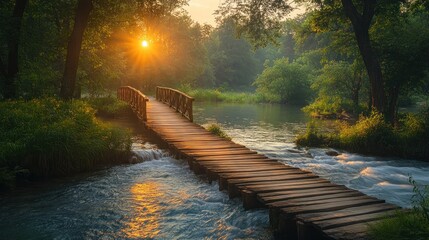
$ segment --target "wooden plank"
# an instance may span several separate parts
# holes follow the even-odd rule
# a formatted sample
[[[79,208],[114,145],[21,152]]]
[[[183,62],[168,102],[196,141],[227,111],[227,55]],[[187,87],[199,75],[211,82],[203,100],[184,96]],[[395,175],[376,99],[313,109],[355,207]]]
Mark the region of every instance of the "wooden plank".
[[[389,210],[391,211],[385,211],[381,212],[364,214],[360,215],[354,215],[356,216],[338,218],[313,222],[312,225],[313,225],[322,230],[325,230],[335,228],[342,227],[359,223],[365,223],[377,220],[388,218],[393,216],[398,212],[394,210]]]
[[[281,208],[281,210],[284,214],[296,216],[295,215],[306,213],[336,211],[352,207],[356,207],[374,204],[379,203],[384,203],[384,200],[381,200],[373,198],[370,198],[366,199],[360,199],[352,201],[328,203],[317,204],[308,206],[297,206]]]
[[[240,173],[223,173],[219,174],[220,176],[221,177],[229,179],[235,179],[252,177],[256,177],[275,176],[280,176],[290,174],[303,174],[307,173],[299,170],[300,169],[286,168],[277,170],[269,170],[261,172]]]
[[[264,184],[260,184],[249,186],[248,189],[250,190],[258,193],[262,193],[272,191],[276,191],[296,189],[306,189],[307,187],[312,188],[318,188],[319,185],[322,184],[322,186],[326,186],[335,185],[326,180],[327,179],[317,178],[319,179],[301,180],[295,180],[292,182]]]
[[[281,166],[269,166],[267,167],[251,167],[233,168],[224,168],[218,167],[220,168],[207,168],[211,171],[218,173],[232,173],[251,172],[260,172],[266,170],[280,170],[284,168]]]
[[[211,151],[205,152],[186,152],[184,151],[183,153],[189,156],[194,157],[210,156],[214,156],[239,155],[254,155],[258,154],[256,152],[248,151],[242,150],[244,151],[233,151],[227,152],[217,151],[209,152]]]
[[[259,176],[231,179],[228,180],[229,183],[238,184],[253,183],[258,182],[277,181],[290,180],[303,179],[316,178],[320,178],[316,175],[312,174],[284,174],[286,175],[273,176],[269,175],[265,176]]]
[[[263,193],[259,193],[258,196],[262,198],[273,196],[289,195],[295,193],[295,192],[295,191],[291,192],[291,190],[285,189],[285,190],[270,192]],[[348,189],[348,188],[343,185],[336,185],[332,184],[327,187],[322,189],[318,189],[318,191],[333,190],[337,190],[339,193],[340,191]],[[308,189],[301,189],[303,190],[299,190],[299,192],[296,192],[297,194],[308,194],[314,192],[314,190]]]
[[[301,214],[297,216],[298,220],[305,223],[310,223],[320,221],[329,220],[346,217],[351,217],[360,215],[365,214],[369,214],[388,211],[393,210],[399,210],[399,207],[392,204],[386,203],[382,203],[378,204],[375,204],[363,206],[347,208],[345,209],[335,211],[319,213],[315,213]]]
[[[215,160],[209,161],[211,160],[198,161],[194,161],[197,163],[201,165],[214,165],[219,164],[223,165],[232,164],[232,165],[239,164],[244,164],[263,163],[277,163],[277,161],[268,159],[239,159],[237,160]]]
[[[285,193],[283,192],[282,194],[267,196],[266,197],[258,196],[263,202],[268,203],[279,201],[291,200],[294,199],[307,198],[319,196],[332,195],[351,192],[355,192],[355,190],[353,190],[341,188],[332,187],[332,188],[323,189],[319,189],[316,191],[312,190],[308,190],[297,192],[297,191]]]
[[[380,221],[376,220],[364,223],[359,223],[342,227],[324,230],[323,233],[331,239],[338,240],[343,239],[341,240],[348,239],[353,240],[368,239],[367,233],[368,231],[368,227],[370,224],[374,224]]]
[[[237,160],[256,159],[264,159],[271,160],[265,156],[257,154],[252,154],[254,155],[230,155],[222,156],[224,155],[214,156],[196,156],[192,158],[198,161],[202,161],[221,160]]]
[[[338,194],[342,196],[339,196],[334,198],[330,197],[327,198],[323,197],[304,198],[286,201],[280,201],[274,202],[267,204],[271,207],[281,208],[299,206],[306,206],[333,203],[339,202],[356,201],[360,200],[375,199],[368,196],[360,194],[356,194],[356,192],[351,192],[353,193],[344,193]]]

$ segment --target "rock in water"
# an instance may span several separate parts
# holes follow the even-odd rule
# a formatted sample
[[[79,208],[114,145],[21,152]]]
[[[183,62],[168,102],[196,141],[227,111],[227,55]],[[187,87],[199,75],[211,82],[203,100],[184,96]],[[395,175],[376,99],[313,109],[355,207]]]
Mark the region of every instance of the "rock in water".
[[[337,156],[340,154],[338,152],[333,150],[330,150],[325,152],[328,156]]]

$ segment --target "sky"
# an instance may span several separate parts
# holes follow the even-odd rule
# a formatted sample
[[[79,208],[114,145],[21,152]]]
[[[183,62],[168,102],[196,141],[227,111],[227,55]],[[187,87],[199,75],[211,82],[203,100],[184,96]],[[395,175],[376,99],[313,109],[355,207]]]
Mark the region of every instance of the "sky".
[[[192,19],[202,24],[206,23],[215,26],[215,17],[213,14],[214,12],[222,2],[222,0],[190,0],[189,5],[184,8],[189,12],[190,16],[191,14]]]
[[[194,20],[202,24],[206,23],[211,25],[214,26],[216,25],[215,17],[213,14],[214,12],[222,2],[222,0],[189,0],[189,5],[184,8],[189,12],[189,13],[193,20]],[[303,9],[297,9],[292,12],[289,16],[289,17],[293,17],[303,12]]]

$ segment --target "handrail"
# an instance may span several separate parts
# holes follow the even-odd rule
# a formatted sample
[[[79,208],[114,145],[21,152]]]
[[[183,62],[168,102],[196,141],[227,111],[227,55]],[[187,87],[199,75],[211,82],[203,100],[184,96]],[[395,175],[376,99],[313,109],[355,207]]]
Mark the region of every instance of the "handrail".
[[[138,90],[132,87],[128,86],[123,86],[119,88],[118,87],[117,94],[118,99],[122,100],[130,104],[131,107],[138,117],[140,119],[143,121],[147,121],[146,102],[150,100],[143,94]]]
[[[187,118],[192,122],[193,122],[193,107],[192,107],[194,99],[186,94],[175,89],[165,87],[161,87],[157,86],[156,89],[156,98],[157,100],[167,104],[178,112],[180,112],[183,116]]]

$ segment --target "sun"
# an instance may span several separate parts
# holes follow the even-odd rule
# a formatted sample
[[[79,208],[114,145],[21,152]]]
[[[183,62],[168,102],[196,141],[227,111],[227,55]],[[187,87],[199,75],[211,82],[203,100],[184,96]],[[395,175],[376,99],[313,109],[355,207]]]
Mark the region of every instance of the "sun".
[[[149,46],[148,42],[145,40],[144,39],[141,43],[141,46],[145,48]]]

